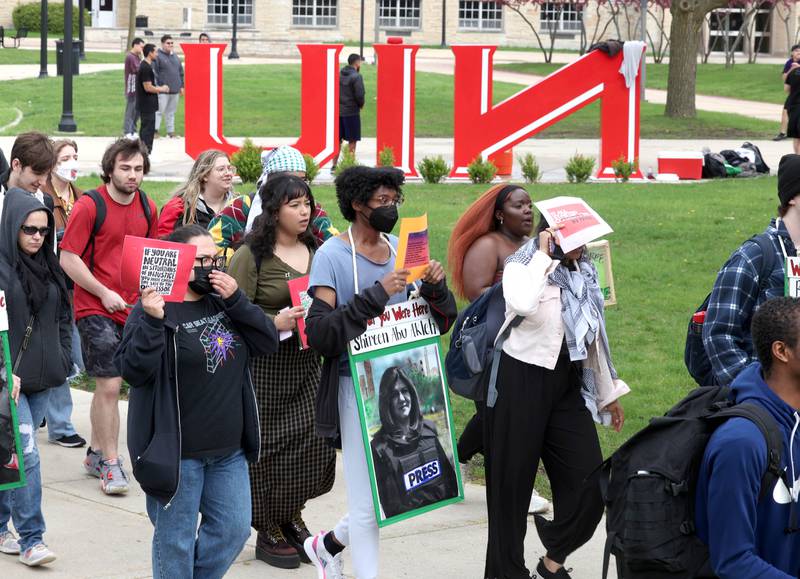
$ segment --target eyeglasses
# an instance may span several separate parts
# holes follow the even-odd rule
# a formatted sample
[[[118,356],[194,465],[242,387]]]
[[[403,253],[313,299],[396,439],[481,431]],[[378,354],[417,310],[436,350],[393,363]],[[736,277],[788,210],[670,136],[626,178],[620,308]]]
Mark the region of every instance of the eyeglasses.
[[[205,270],[210,270],[214,269],[221,270],[225,268],[227,260],[225,256],[215,256],[213,257],[208,256],[204,257],[196,257],[194,262],[199,263],[199,267]]]
[[[370,203],[377,202],[379,206],[388,206],[392,205],[397,206],[402,206],[402,200],[396,198],[392,198],[386,195],[381,196],[376,198],[370,198]]]
[[[235,168],[231,165],[223,165],[221,166],[213,168],[216,172],[221,174],[228,173],[233,173],[235,172]]]
[[[43,237],[47,236],[52,229],[49,227],[43,227],[39,228],[34,226],[21,225],[21,230],[24,234],[29,236],[33,236],[38,233]]]

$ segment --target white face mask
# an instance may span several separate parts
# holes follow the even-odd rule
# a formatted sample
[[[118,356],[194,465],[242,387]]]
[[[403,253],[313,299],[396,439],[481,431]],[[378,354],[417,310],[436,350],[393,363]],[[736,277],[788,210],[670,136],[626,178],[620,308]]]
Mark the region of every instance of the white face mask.
[[[78,167],[78,162],[74,159],[70,159],[56,166],[56,174],[65,181],[69,182],[73,182],[77,179]]]

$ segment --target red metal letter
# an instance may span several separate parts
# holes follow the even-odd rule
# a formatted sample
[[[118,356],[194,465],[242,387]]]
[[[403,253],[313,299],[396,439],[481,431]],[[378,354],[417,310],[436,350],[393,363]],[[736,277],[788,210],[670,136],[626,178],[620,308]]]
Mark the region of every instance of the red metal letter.
[[[455,59],[454,146],[454,161],[451,177],[465,177],[467,165],[478,156],[491,159],[497,154],[530,137],[597,99],[601,99],[601,144],[597,178],[613,178],[612,161],[623,155],[629,162],[638,157],[639,133],[640,74],[630,88],[626,87],[624,78],[619,71],[623,58],[622,51],[612,58],[600,50],[592,51],[553,73],[537,84],[523,90],[495,106],[492,106],[492,63],[495,46],[454,46]],[[632,177],[641,177],[641,171],[637,171]]]

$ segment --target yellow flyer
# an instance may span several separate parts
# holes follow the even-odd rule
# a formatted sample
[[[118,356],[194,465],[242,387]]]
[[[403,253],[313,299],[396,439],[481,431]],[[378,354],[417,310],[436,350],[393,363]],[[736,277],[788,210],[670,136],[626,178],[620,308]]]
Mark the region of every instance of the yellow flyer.
[[[409,218],[402,218],[400,225],[399,242],[395,270],[408,269],[412,272],[408,279],[409,283],[420,279],[423,275],[430,262],[427,213],[419,217]]]

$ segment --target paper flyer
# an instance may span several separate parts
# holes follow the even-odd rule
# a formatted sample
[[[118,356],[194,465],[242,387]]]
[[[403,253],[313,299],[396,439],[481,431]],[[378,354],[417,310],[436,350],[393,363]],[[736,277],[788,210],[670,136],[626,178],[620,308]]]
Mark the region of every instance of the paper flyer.
[[[169,242],[155,239],[126,236],[124,241],[121,268],[121,287],[133,289],[140,294],[143,288],[152,287],[163,296],[166,302],[182,302],[188,287],[189,277],[193,268],[197,248],[193,245]]]
[[[308,293],[310,276],[306,275],[298,278],[293,279],[287,282],[289,288],[292,304],[294,306],[302,306],[304,310],[304,316],[297,319],[297,328],[301,346],[301,349],[308,349],[309,347],[305,331],[305,319],[311,306],[313,299]]]
[[[556,233],[557,242],[565,253],[569,252],[614,231],[583,199],[575,197],[557,197],[534,203],[535,206],[545,218],[550,226],[563,225]]]
[[[394,270],[408,269],[412,272],[406,282],[410,283],[419,279],[423,276],[430,262],[427,213],[419,217],[401,219],[398,248]]]

